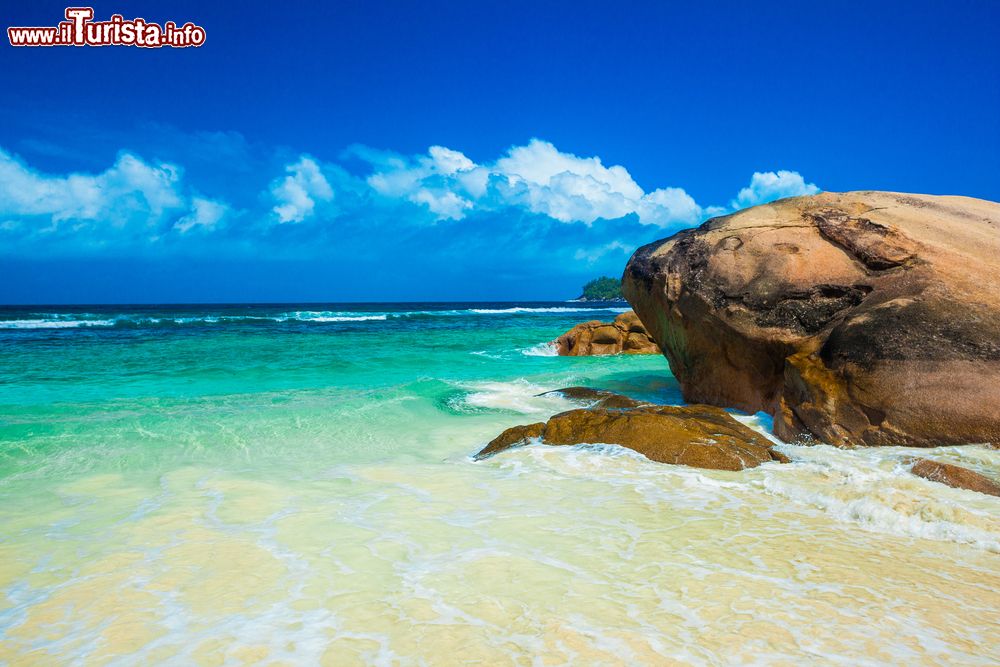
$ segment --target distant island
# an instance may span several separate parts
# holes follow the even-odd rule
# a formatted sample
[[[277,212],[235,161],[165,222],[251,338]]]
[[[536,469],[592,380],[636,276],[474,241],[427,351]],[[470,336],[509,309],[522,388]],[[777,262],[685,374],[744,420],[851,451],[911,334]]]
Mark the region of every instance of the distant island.
[[[623,301],[626,299],[622,295],[622,281],[618,278],[610,278],[606,275],[599,278],[595,278],[583,286],[583,293],[573,301]]]
[[[621,279],[604,276],[592,280],[585,284],[581,295],[575,301],[625,301],[621,291]]]

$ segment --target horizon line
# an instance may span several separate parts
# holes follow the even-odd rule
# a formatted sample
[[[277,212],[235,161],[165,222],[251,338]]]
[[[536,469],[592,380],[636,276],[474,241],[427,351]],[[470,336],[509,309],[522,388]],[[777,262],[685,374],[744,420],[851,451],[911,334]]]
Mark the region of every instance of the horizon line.
[[[617,303],[629,303],[625,299],[593,300],[565,299],[519,299],[515,300],[493,299],[461,299],[457,300],[410,300],[388,301],[238,301],[148,302],[91,302],[69,303],[0,303],[0,308],[49,308],[72,307],[100,307],[117,306],[121,307],[136,306],[140,307],[159,306],[278,306],[301,305],[374,305],[411,304],[441,304],[484,303],[507,304],[542,303],[578,303],[582,304]]]

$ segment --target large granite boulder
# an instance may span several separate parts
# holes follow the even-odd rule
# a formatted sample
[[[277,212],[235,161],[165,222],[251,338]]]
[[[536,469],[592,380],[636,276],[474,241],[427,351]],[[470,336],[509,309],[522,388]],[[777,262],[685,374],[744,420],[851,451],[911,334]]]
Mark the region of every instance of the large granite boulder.
[[[632,310],[617,316],[613,322],[608,323],[595,320],[577,325],[554,341],[558,354],[564,356],[579,356],[624,354],[660,354],[660,349],[650,337],[644,325]]]
[[[736,420],[721,408],[701,405],[683,406],[664,406],[644,405],[625,409],[603,408],[588,408],[572,410],[555,415],[548,422],[512,427],[492,441],[475,456],[479,459],[537,440],[547,445],[574,445],[588,443],[616,444],[634,450],[657,462],[720,470],[741,470],[772,461],[786,462],[788,458],[771,448],[770,441]]]
[[[624,273],[623,292],[666,355],[686,400],[774,414],[775,433],[787,441],[805,434],[832,445],[937,445],[1000,441],[1000,204],[963,197],[914,195],[880,192],[851,192],[790,198],[718,218],[636,250]]]

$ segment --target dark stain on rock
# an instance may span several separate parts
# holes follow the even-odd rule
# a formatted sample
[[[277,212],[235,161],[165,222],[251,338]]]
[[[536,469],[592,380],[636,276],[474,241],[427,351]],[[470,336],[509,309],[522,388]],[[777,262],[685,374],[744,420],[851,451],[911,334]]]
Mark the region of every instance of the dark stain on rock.
[[[836,245],[853,257],[871,271],[883,271],[902,266],[914,256],[903,237],[892,229],[874,222],[866,218],[854,218],[834,209],[809,214],[819,231],[827,240]]]

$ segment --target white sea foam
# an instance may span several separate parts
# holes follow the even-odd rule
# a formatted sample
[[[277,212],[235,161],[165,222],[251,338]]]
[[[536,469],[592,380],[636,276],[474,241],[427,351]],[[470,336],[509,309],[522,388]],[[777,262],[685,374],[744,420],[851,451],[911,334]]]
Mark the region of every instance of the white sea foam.
[[[558,356],[558,349],[554,342],[550,341],[548,342],[539,343],[535,345],[521,350],[521,354],[528,356],[536,356],[547,357]]]
[[[970,544],[994,552],[1000,552],[1000,524],[995,518],[1000,508],[1000,500],[983,494],[952,488],[914,476],[909,470],[908,458],[926,453],[900,448],[872,448],[856,450],[843,450],[824,445],[807,447],[788,446],[782,449],[794,459],[791,466],[778,466],[768,471],[758,482],[765,492],[821,509],[836,520],[856,524],[873,532]]]
[[[21,320],[12,320],[0,321],[0,329],[49,329],[115,326],[116,320],[105,319],[101,320],[77,320],[55,319],[23,319]]]
[[[768,413],[760,412],[750,415],[743,414],[736,412],[730,412],[731,416],[737,421],[756,431],[777,445],[783,445],[786,444],[773,434],[773,418]]]
[[[362,321],[383,321],[387,319],[388,315],[384,313],[363,313],[341,312],[319,311],[298,311],[271,318],[275,321],[286,321],[291,320],[309,322],[339,322]]]
[[[202,315],[155,316],[138,313],[119,313],[103,317],[90,314],[68,313],[54,313],[13,320],[0,321],[0,329],[57,329],[91,327],[181,325],[253,322],[279,322],[328,323],[374,321],[416,317],[451,317],[493,315],[514,315],[580,313],[589,312],[596,313],[607,312],[618,313],[627,312],[628,308],[548,307],[512,307],[500,309],[480,308],[443,310],[385,311],[380,312],[360,311],[292,311],[274,314],[232,314],[214,313]],[[542,345],[523,351],[530,356],[552,356]]]
[[[1000,524],[995,518],[1000,512],[1000,500],[983,494],[952,488],[914,476],[909,470],[909,461],[913,456],[953,459],[968,466],[996,470],[1000,452],[975,446],[921,450],[902,448],[872,448],[844,450],[828,446],[798,446],[781,443],[764,429],[760,415],[734,415],[739,421],[769,436],[793,461],[789,464],[767,464],[744,472],[736,479],[718,479],[715,473],[679,466],[665,467],[619,446],[595,444],[572,447],[528,447],[523,454],[498,459],[499,465],[512,467],[516,474],[537,475],[541,472],[601,479],[602,483],[630,485],[653,503],[676,506],[681,502],[675,486],[663,483],[666,478],[677,478],[684,487],[704,491],[710,488],[741,495],[761,492],[822,513],[837,523],[857,526],[874,533],[964,544],[1000,554]],[[518,393],[528,387],[497,386],[476,396],[476,403],[542,413],[545,407]],[[685,504],[692,491],[682,493]]]
[[[373,315],[369,316],[340,316],[318,317],[305,321],[328,322],[339,322],[362,321],[383,321],[387,319],[387,315]]]
[[[628,312],[630,308],[597,308],[575,307],[513,307],[502,309],[470,309],[469,312],[480,314],[512,314],[519,313],[523,314],[532,313],[563,313],[586,312],[612,312],[621,313]]]
[[[492,359],[497,360],[501,360],[505,358],[504,355],[491,352],[483,350],[469,352],[472,355]]]
[[[551,414],[574,407],[574,404],[558,394],[539,395],[549,389],[521,379],[509,382],[485,382],[463,385],[468,391],[461,400],[467,405],[472,407],[517,412],[523,414]]]

